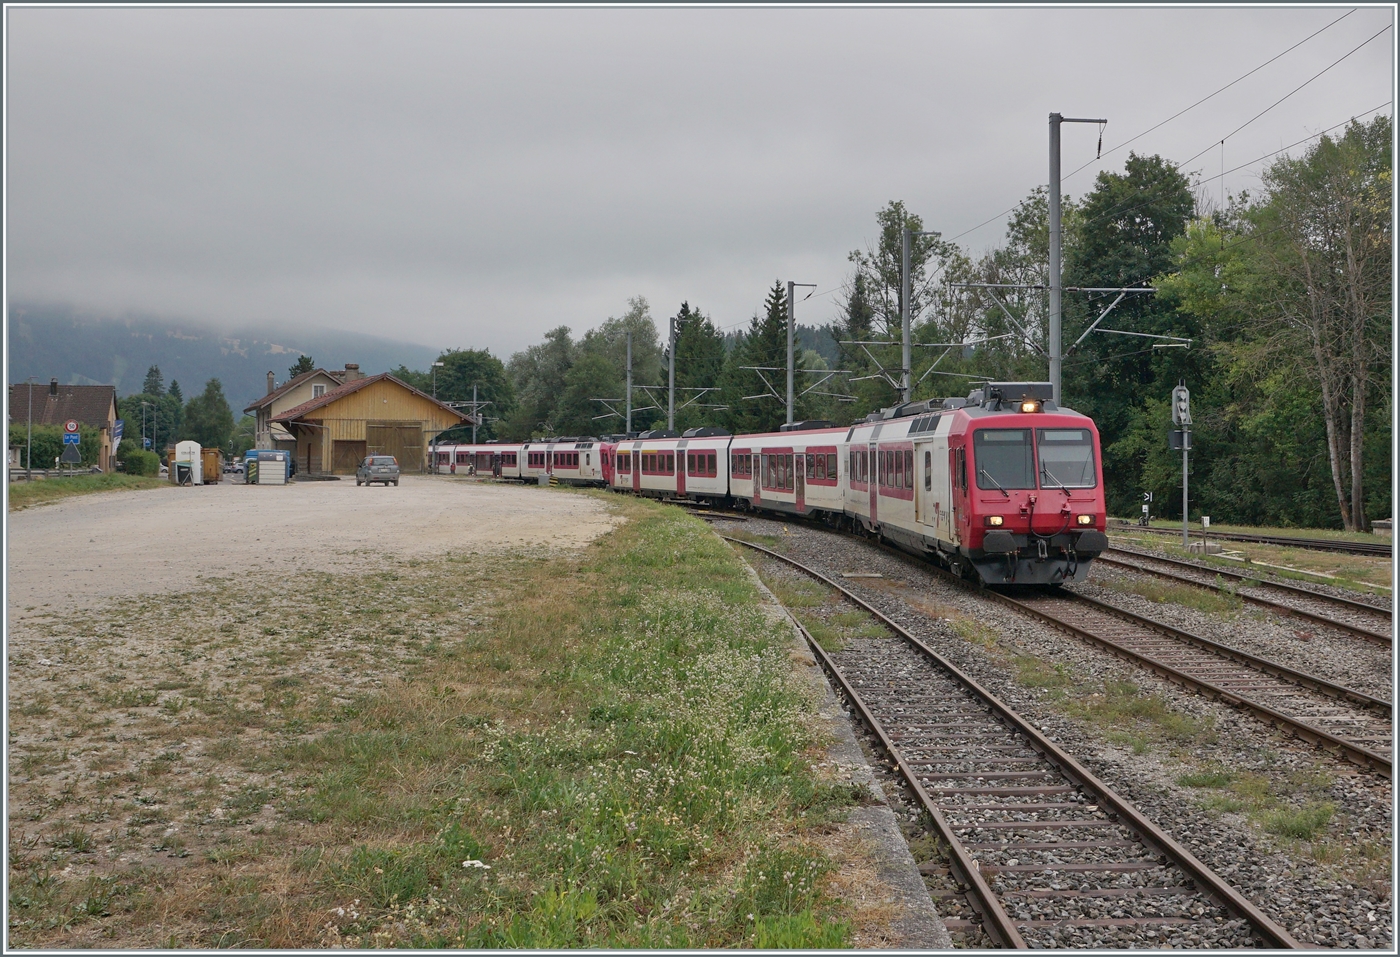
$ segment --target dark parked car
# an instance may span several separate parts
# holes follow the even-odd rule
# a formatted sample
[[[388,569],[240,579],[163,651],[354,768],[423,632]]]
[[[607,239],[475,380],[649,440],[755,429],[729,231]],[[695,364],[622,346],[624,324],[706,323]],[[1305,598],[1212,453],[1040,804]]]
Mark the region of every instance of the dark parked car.
[[[366,457],[362,462],[357,470],[356,479],[357,486],[381,482],[386,485],[390,484],[399,485],[400,470],[396,458],[392,456],[375,455]]]

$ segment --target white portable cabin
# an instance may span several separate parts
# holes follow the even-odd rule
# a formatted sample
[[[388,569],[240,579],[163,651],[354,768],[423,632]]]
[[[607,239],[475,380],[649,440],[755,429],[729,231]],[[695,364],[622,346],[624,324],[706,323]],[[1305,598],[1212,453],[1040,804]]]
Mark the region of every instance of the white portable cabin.
[[[203,485],[201,445],[197,442],[187,440],[176,443],[174,457],[169,467],[169,476],[172,482],[179,484]],[[188,481],[184,478],[187,473]]]

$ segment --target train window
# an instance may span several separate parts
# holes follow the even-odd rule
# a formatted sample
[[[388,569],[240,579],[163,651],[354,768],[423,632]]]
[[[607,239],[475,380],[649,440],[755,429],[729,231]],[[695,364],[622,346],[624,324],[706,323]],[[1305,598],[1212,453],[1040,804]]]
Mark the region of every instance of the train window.
[[[827,477],[827,457],[825,454],[813,456],[815,461],[812,476],[818,480],[825,480]]]
[[[982,489],[1036,489],[1036,479],[1030,429],[982,429],[974,432],[974,461],[977,488]]]
[[[1094,463],[1092,436],[1088,429],[1037,429],[1037,441],[1039,460],[1040,482],[1042,487],[1092,488],[1096,486],[1096,475]]]
[[[903,488],[905,479],[904,462],[903,455],[898,451],[893,452],[895,478],[894,487],[899,488]]]
[[[816,456],[810,455],[805,455],[805,476],[808,480],[816,477],[815,466],[815,462]]]
[[[836,453],[827,453],[825,457],[826,461],[828,479],[835,481],[838,477],[837,470],[837,465],[838,457]]]
[[[910,489],[914,489],[914,454],[912,449],[908,449],[903,452],[905,468],[905,474],[906,482],[904,487]]]
[[[926,491],[931,491],[931,452],[926,451],[924,457],[924,487]]]

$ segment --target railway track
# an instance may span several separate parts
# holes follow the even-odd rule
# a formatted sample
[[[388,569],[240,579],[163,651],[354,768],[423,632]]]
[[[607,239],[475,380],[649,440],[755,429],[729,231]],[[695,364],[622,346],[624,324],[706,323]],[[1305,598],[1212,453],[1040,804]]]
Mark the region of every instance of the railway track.
[[[1221,579],[1236,583],[1229,591],[1252,604],[1343,631],[1366,640],[1391,647],[1393,643],[1393,615],[1390,610],[1350,599],[1324,594],[1304,588],[1279,582],[1261,580],[1232,570],[1209,568],[1195,563],[1153,555],[1115,545],[1096,560],[1101,563],[1220,592],[1227,591],[1218,583]],[[1274,592],[1280,598],[1265,597],[1261,592]]]
[[[1243,533],[1211,531],[1208,536],[1213,539],[1262,544],[1267,544],[1343,553],[1389,557],[1393,556],[1393,545],[1388,542],[1356,542],[1315,538],[1262,535]],[[1179,536],[1181,532],[1168,529],[1148,528],[1125,522],[1120,522],[1112,526],[1120,529],[1157,535]]]
[[[1321,748],[1348,761],[1390,777],[1392,770],[1392,702],[1349,688],[1069,591],[1018,597],[979,587],[902,551],[893,552],[959,586],[1045,622],[1177,684],[1246,711],[1283,732]]]
[[[1390,776],[1392,739],[1391,702],[1348,688],[1072,592],[1015,597],[986,591],[995,600],[1055,626],[1183,686],[1241,708],[1294,737],[1307,741],[1361,766]]]
[[[808,643],[871,731],[930,820],[958,886],[940,893],[951,933],[983,933],[993,945],[1012,948],[1083,947],[1089,934],[1098,946],[1127,947],[1159,946],[1300,948],[1298,943],[1254,904],[1019,715],[945,659],[859,597],[817,571],[759,545],[728,538],[817,579],[880,622],[895,639],[866,639],[829,654],[803,629]]]

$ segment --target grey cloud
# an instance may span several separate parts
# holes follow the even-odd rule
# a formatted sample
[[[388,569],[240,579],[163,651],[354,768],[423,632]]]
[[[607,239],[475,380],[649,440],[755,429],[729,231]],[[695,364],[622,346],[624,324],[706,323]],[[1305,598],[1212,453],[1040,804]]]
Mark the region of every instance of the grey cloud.
[[[9,218],[11,295],[211,319],[304,322],[446,345],[485,345],[507,355],[562,321],[581,330],[625,309],[628,296],[646,294],[660,316],[688,298],[726,325],[747,319],[775,277],[840,285],[848,251],[871,240],[874,212],[889,199],[902,198],[933,227],[955,235],[1009,206],[1046,179],[1046,114],[1109,116],[1105,147],[1141,131],[1341,14],[1342,9],[702,10],[9,9]],[[1364,9],[1268,69],[1132,147],[1180,159],[1195,153],[1388,23],[1390,10]],[[1227,166],[1277,148],[1390,98],[1390,37],[1375,42],[1225,145]],[[1093,158],[1094,129],[1066,132],[1065,171]],[[835,296],[809,301],[810,322],[831,318]],[[997,242],[996,225],[963,240],[976,251]],[[1071,195],[1092,188],[1092,168],[1065,183]],[[1218,150],[1191,165],[1218,172]],[[1226,181],[1231,191],[1253,184],[1245,171]],[[1104,165],[1121,169],[1123,150]]]

